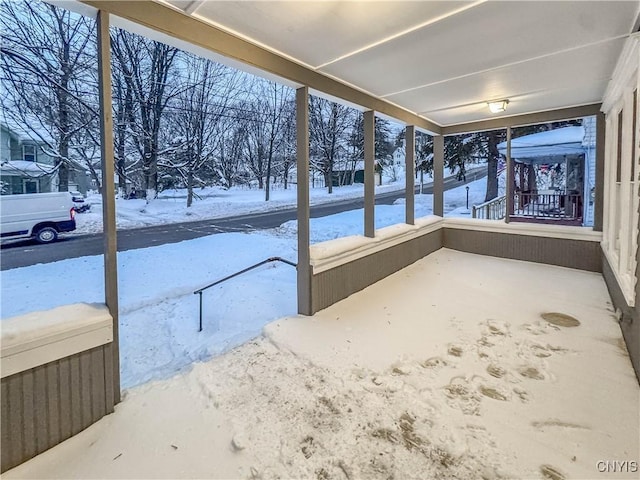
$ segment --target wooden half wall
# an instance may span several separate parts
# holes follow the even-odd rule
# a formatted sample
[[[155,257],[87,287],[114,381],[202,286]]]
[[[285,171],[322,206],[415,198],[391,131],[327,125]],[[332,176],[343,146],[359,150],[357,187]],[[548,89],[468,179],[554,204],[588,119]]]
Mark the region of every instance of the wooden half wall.
[[[1,379],[1,471],[4,472],[30,459],[80,432],[114,410],[112,359],[112,345],[108,344],[6,377]]]
[[[63,306],[47,312],[36,312],[3,321],[2,344],[1,413],[0,424],[2,445],[0,471],[4,472],[30,459],[80,432],[114,410],[117,365],[114,361],[112,319],[104,306],[90,305]],[[43,326],[39,329],[30,328],[37,322]]]
[[[312,246],[311,304],[313,314],[375,283],[443,247],[471,253],[553,265],[601,273],[602,265],[600,245],[601,233],[579,227],[560,227],[541,225],[509,224],[493,221],[433,218],[429,220],[419,219],[414,226],[397,226],[377,231],[375,239],[360,239],[361,246],[349,239],[337,239],[335,244]],[[352,250],[353,254],[340,254],[340,242]],[[396,236],[391,228],[396,228]]]
[[[467,223],[453,221],[446,224],[443,230],[443,246],[455,250],[471,253],[524,261],[553,265],[594,272],[602,272],[600,255],[599,234],[587,236],[582,231],[571,235],[572,230],[555,233],[562,236],[545,236],[537,229],[518,228],[523,224],[510,224],[508,228],[494,228],[490,225],[479,226],[472,230]]]
[[[442,247],[442,232],[439,221],[430,226],[418,227],[406,226],[413,234],[397,241],[372,243],[371,248],[333,266],[326,266],[318,262],[312,266],[311,285],[311,299],[312,313],[319,311],[361,290],[408,266]],[[363,239],[364,242],[371,239]]]

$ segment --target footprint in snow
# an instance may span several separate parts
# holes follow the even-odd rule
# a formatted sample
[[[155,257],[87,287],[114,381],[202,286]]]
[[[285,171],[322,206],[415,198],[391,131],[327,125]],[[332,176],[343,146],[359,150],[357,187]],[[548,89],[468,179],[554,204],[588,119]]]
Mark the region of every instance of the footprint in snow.
[[[448,400],[448,404],[452,407],[460,410],[467,415],[479,415],[480,411],[479,410],[481,398],[467,377],[458,376],[452,378],[449,383],[449,384],[444,387],[445,394]]]
[[[500,389],[484,385],[479,386],[479,391],[485,396],[494,399],[494,400],[505,401],[509,400],[508,394],[500,390]]]
[[[460,357],[462,356],[464,351],[462,347],[458,345],[450,345],[447,352],[450,356]]]
[[[432,357],[426,360],[420,364],[423,368],[430,369],[435,369],[444,367],[448,365],[448,362],[440,357],[436,356],[437,357]]]
[[[550,465],[540,465],[540,471],[544,478],[551,480],[565,480],[566,476],[559,470],[557,468]]]
[[[547,377],[540,370],[535,367],[526,365],[528,366],[519,367],[518,371],[521,376],[534,380],[543,380]]]
[[[485,331],[487,335],[495,337],[506,337],[511,336],[510,331],[510,324],[507,322],[492,319],[488,319],[487,321],[482,324],[485,326]]]

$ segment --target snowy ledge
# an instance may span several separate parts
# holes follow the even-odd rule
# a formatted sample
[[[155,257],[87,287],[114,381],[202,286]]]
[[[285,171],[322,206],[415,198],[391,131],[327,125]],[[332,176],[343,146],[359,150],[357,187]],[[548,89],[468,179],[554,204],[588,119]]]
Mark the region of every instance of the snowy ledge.
[[[505,223],[500,221],[476,219],[452,218],[448,218],[444,220],[444,227],[456,229],[519,235],[523,235],[543,237],[563,239],[599,242],[602,240],[602,232],[598,232],[589,227],[567,226],[526,223]]]
[[[11,318],[2,321],[2,327],[0,348],[1,370],[1,378],[15,374],[113,341],[113,320],[106,306],[102,304],[74,304],[55,308],[47,311],[34,312]]]
[[[428,216],[416,220],[415,225],[401,224],[393,225],[376,230],[374,239],[358,235],[344,237],[310,246],[310,261],[314,275],[322,272],[389,248],[441,229],[443,224],[443,218],[436,216]]]
[[[586,227],[550,225],[544,224],[512,223],[508,224],[500,221],[459,218],[443,218],[436,216],[431,216],[417,219],[415,225],[397,224],[377,230],[375,238],[368,238],[359,235],[344,237],[310,246],[310,261],[314,275],[375,253],[443,228],[447,228],[518,235],[598,242],[602,242],[602,233]]]

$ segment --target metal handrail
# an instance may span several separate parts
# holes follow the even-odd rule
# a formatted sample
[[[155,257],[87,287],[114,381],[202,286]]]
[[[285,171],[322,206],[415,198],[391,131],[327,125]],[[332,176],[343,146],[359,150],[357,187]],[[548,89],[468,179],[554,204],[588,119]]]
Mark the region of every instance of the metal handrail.
[[[199,294],[199,332],[203,330],[202,323],[203,305],[202,298],[202,293],[208,289],[254,269],[271,262],[281,262],[297,268],[297,264],[288,260],[278,257],[271,257],[267,259],[223,278],[194,291],[194,294]]]

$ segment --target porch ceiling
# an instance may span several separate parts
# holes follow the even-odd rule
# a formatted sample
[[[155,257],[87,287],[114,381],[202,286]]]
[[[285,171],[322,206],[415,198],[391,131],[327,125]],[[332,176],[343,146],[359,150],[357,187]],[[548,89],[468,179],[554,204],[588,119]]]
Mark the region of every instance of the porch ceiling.
[[[510,100],[506,115],[516,115],[600,102],[626,37],[632,32],[639,10],[638,1],[520,1],[516,2],[388,1],[227,1],[157,0],[172,5],[188,14],[321,73],[387,100],[443,126],[500,117],[489,113],[486,102],[506,98]]]

